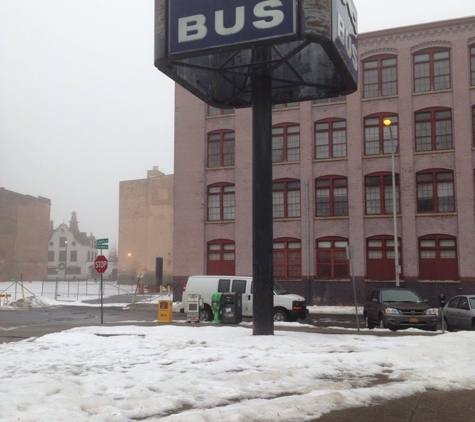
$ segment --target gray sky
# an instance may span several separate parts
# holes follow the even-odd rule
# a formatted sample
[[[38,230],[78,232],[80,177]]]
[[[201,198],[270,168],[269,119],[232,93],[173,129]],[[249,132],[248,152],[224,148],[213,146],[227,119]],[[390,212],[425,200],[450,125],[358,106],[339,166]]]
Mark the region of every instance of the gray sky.
[[[172,81],[158,71],[153,64],[154,0],[0,0],[0,187],[23,194],[51,198],[51,216],[55,228],[63,222],[69,223],[72,211],[76,211],[80,229],[99,238],[109,237],[111,245],[118,242],[118,198],[120,181],[146,178],[146,171],[156,165],[166,174],[173,174],[174,88]],[[475,15],[475,1],[467,0],[355,0],[358,16],[359,33],[388,28]]]

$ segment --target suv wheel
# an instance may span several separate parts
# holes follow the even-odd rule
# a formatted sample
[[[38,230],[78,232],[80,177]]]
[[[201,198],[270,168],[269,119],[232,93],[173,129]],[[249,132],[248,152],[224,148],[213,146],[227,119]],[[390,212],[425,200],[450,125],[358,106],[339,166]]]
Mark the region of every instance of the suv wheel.
[[[369,329],[373,329],[374,328],[374,324],[369,320],[369,318],[367,314],[364,315],[365,327]]]

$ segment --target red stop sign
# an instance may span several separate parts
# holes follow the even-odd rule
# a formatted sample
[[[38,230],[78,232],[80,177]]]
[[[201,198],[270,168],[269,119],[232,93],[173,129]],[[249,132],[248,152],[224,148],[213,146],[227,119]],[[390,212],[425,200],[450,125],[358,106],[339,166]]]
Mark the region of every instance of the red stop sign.
[[[95,270],[99,273],[103,273],[107,270],[108,266],[108,261],[106,257],[102,255],[98,255],[100,256],[97,256],[94,262]]]

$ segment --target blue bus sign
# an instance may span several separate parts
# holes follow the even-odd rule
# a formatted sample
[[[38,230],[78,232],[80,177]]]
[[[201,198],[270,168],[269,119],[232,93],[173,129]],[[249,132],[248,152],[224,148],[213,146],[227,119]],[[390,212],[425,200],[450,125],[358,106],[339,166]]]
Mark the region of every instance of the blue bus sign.
[[[169,55],[198,52],[219,47],[225,47],[278,38],[280,43],[282,38],[295,36],[297,32],[296,14],[296,0],[169,0],[168,7],[168,50]]]
[[[353,0],[333,0],[333,42],[344,62],[355,80],[357,80],[358,72],[357,34],[357,12]]]

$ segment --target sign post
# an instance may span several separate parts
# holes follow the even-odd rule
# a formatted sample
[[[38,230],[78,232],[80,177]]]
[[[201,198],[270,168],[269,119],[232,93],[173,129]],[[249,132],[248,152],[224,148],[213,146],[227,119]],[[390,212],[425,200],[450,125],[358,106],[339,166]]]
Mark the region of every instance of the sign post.
[[[354,266],[353,262],[354,256],[354,250],[353,246],[347,245],[346,248],[346,255],[348,260],[350,260],[351,273],[353,289],[355,307],[356,323],[358,332],[360,330],[359,325],[359,319],[357,302],[356,287],[355,281]]]
[[[101,282],[100,286],[101,296],[101,325],[103,322],[103,273],[107,270],[108,266],[108,261],[106,257],[102,255],[98,255],[100,256],[97,256],[94,262],[95,270],[99,273],[101,274]]]
[[[271,130],[272,122],[271,81],[269,66],[261,66],[254,69],[252,75],[252,165],[252,186],[253,216],[252,220],[253,270],[253,287],[254,291],[253,310],[253,335],[272,335],[274,331],[273,320],[273,264],[272,260],[273,234],[272,195],[272,134]],[[254,61],[258,63],[268,63],[270,52],[270,46],[258,46],[253,49]]]

